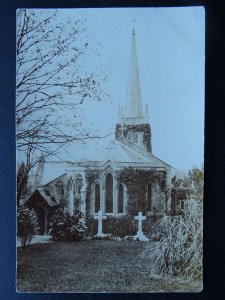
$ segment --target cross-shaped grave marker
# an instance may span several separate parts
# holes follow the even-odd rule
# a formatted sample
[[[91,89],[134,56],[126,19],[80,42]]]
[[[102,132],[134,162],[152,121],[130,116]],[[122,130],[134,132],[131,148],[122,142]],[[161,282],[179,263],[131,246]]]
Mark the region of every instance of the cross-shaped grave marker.
[[[133,217],[136,219],[134,220],[138,220],[138,229],[137,236],[139,239],[143,239],[143,236],[145,239],[145,237],[142,230],[142,221],[147,219],[146,218],[145,216],[142,216],[142,212],[140,212],[139,211],[138,216]]]
[[[99,211],[97,216],[93,216],[95,217],[93,218],[98,220],[98,232],[97,236],[100,237],[102,237],[102,220],[108,218],[105,216],[103,216],[102,211]]]

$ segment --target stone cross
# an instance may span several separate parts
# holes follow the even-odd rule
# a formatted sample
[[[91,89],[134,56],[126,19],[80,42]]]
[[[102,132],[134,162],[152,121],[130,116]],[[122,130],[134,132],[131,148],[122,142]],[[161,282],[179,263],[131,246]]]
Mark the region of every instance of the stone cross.
[[[102,237],[102,220],[108,218],[105,216],[103,216],[102,211],[99,211],[97,216],[93,216],[95,217],[93,218],[98,220],[98,232],[97,236],[100,237]]]
[[[138,220],[138,231],[137,235],[141,233],[142,233],[142,221],[147,219],[146,218],[145,216],[142,216],[142,212],[140,212],[139,211],[138,216],[133,217],[136,219],[134,220]]]

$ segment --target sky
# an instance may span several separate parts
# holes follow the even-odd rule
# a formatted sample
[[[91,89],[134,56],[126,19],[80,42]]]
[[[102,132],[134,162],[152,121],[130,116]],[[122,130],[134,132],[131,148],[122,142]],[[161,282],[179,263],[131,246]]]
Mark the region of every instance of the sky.
[[[90,102],[82,106],[82,112],[86,126],[95,128],[102,134],[113,132],[118,118],[118,107],[125,104],[127,88],[131,46],[132,29],[135,31],[141,90],[143,106],[147,103],[149,110],[149,119],[152,131],[152,142],[153,154],[166,162],[175,168],[187,170],[196,165],[200,167],[203,162],[204,150],[204,74],[205,52],[205,13],[202,7],[182,7],[178,8],[132,8],[76,9],[60,10],[63,18],[71,17],[77,19],[87,19],[87,27],[91,29],[89,36],[89,43],[95,46],[100,43],[99,57],[94,53],[86,62],[93,68],[103,66],[107,76],[107,80],[104,84],[105,92],[110,96],[100,102]]]

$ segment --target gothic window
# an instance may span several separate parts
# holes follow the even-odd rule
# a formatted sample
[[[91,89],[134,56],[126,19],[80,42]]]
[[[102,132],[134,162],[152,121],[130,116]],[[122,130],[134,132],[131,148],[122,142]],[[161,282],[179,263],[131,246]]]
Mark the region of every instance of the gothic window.
[[[95,212],[97,213],[100,209],[100,188],[99,184],[96,184],[95,187]]]
[[[106,213],[112,213],[113,211],[113,177],[109,172],[106,176],[106,192],[105,205],[105,209]]]
[[[122,184],[119,184],[118,189],[118,213],[123,213],[123,209],[124,197],[124,189]]]
[[[152,187],[151,183],[149,183],[147,189],[147,211],[151,211],[152,209]]]
[[[181,205],[179,206],[181,206],[181,210],[184,210],[184,201],[181,201]]]

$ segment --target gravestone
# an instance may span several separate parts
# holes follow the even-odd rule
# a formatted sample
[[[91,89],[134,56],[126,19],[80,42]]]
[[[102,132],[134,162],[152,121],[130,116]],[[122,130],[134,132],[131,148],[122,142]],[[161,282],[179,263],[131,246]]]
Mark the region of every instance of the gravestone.
[[[103,216],[102,211],[99,211],[97,216],[93,216],[95,217],[93,218],[98,220],[98,231],[97,235],[98,237],[102,237],[103,233],[102,232],[102,220],[108,218],[105,216]]]
[[[138,221],[138,229],[137,233],[135,237],[139,239],[141,241],[147,241],[149,240],[144,234],[142,230],[142,223],[145,219],[146,221],[146,217],[142,215],[142,212],[139,212],[137,217],[136,215],[134,218],[134,219]]]

